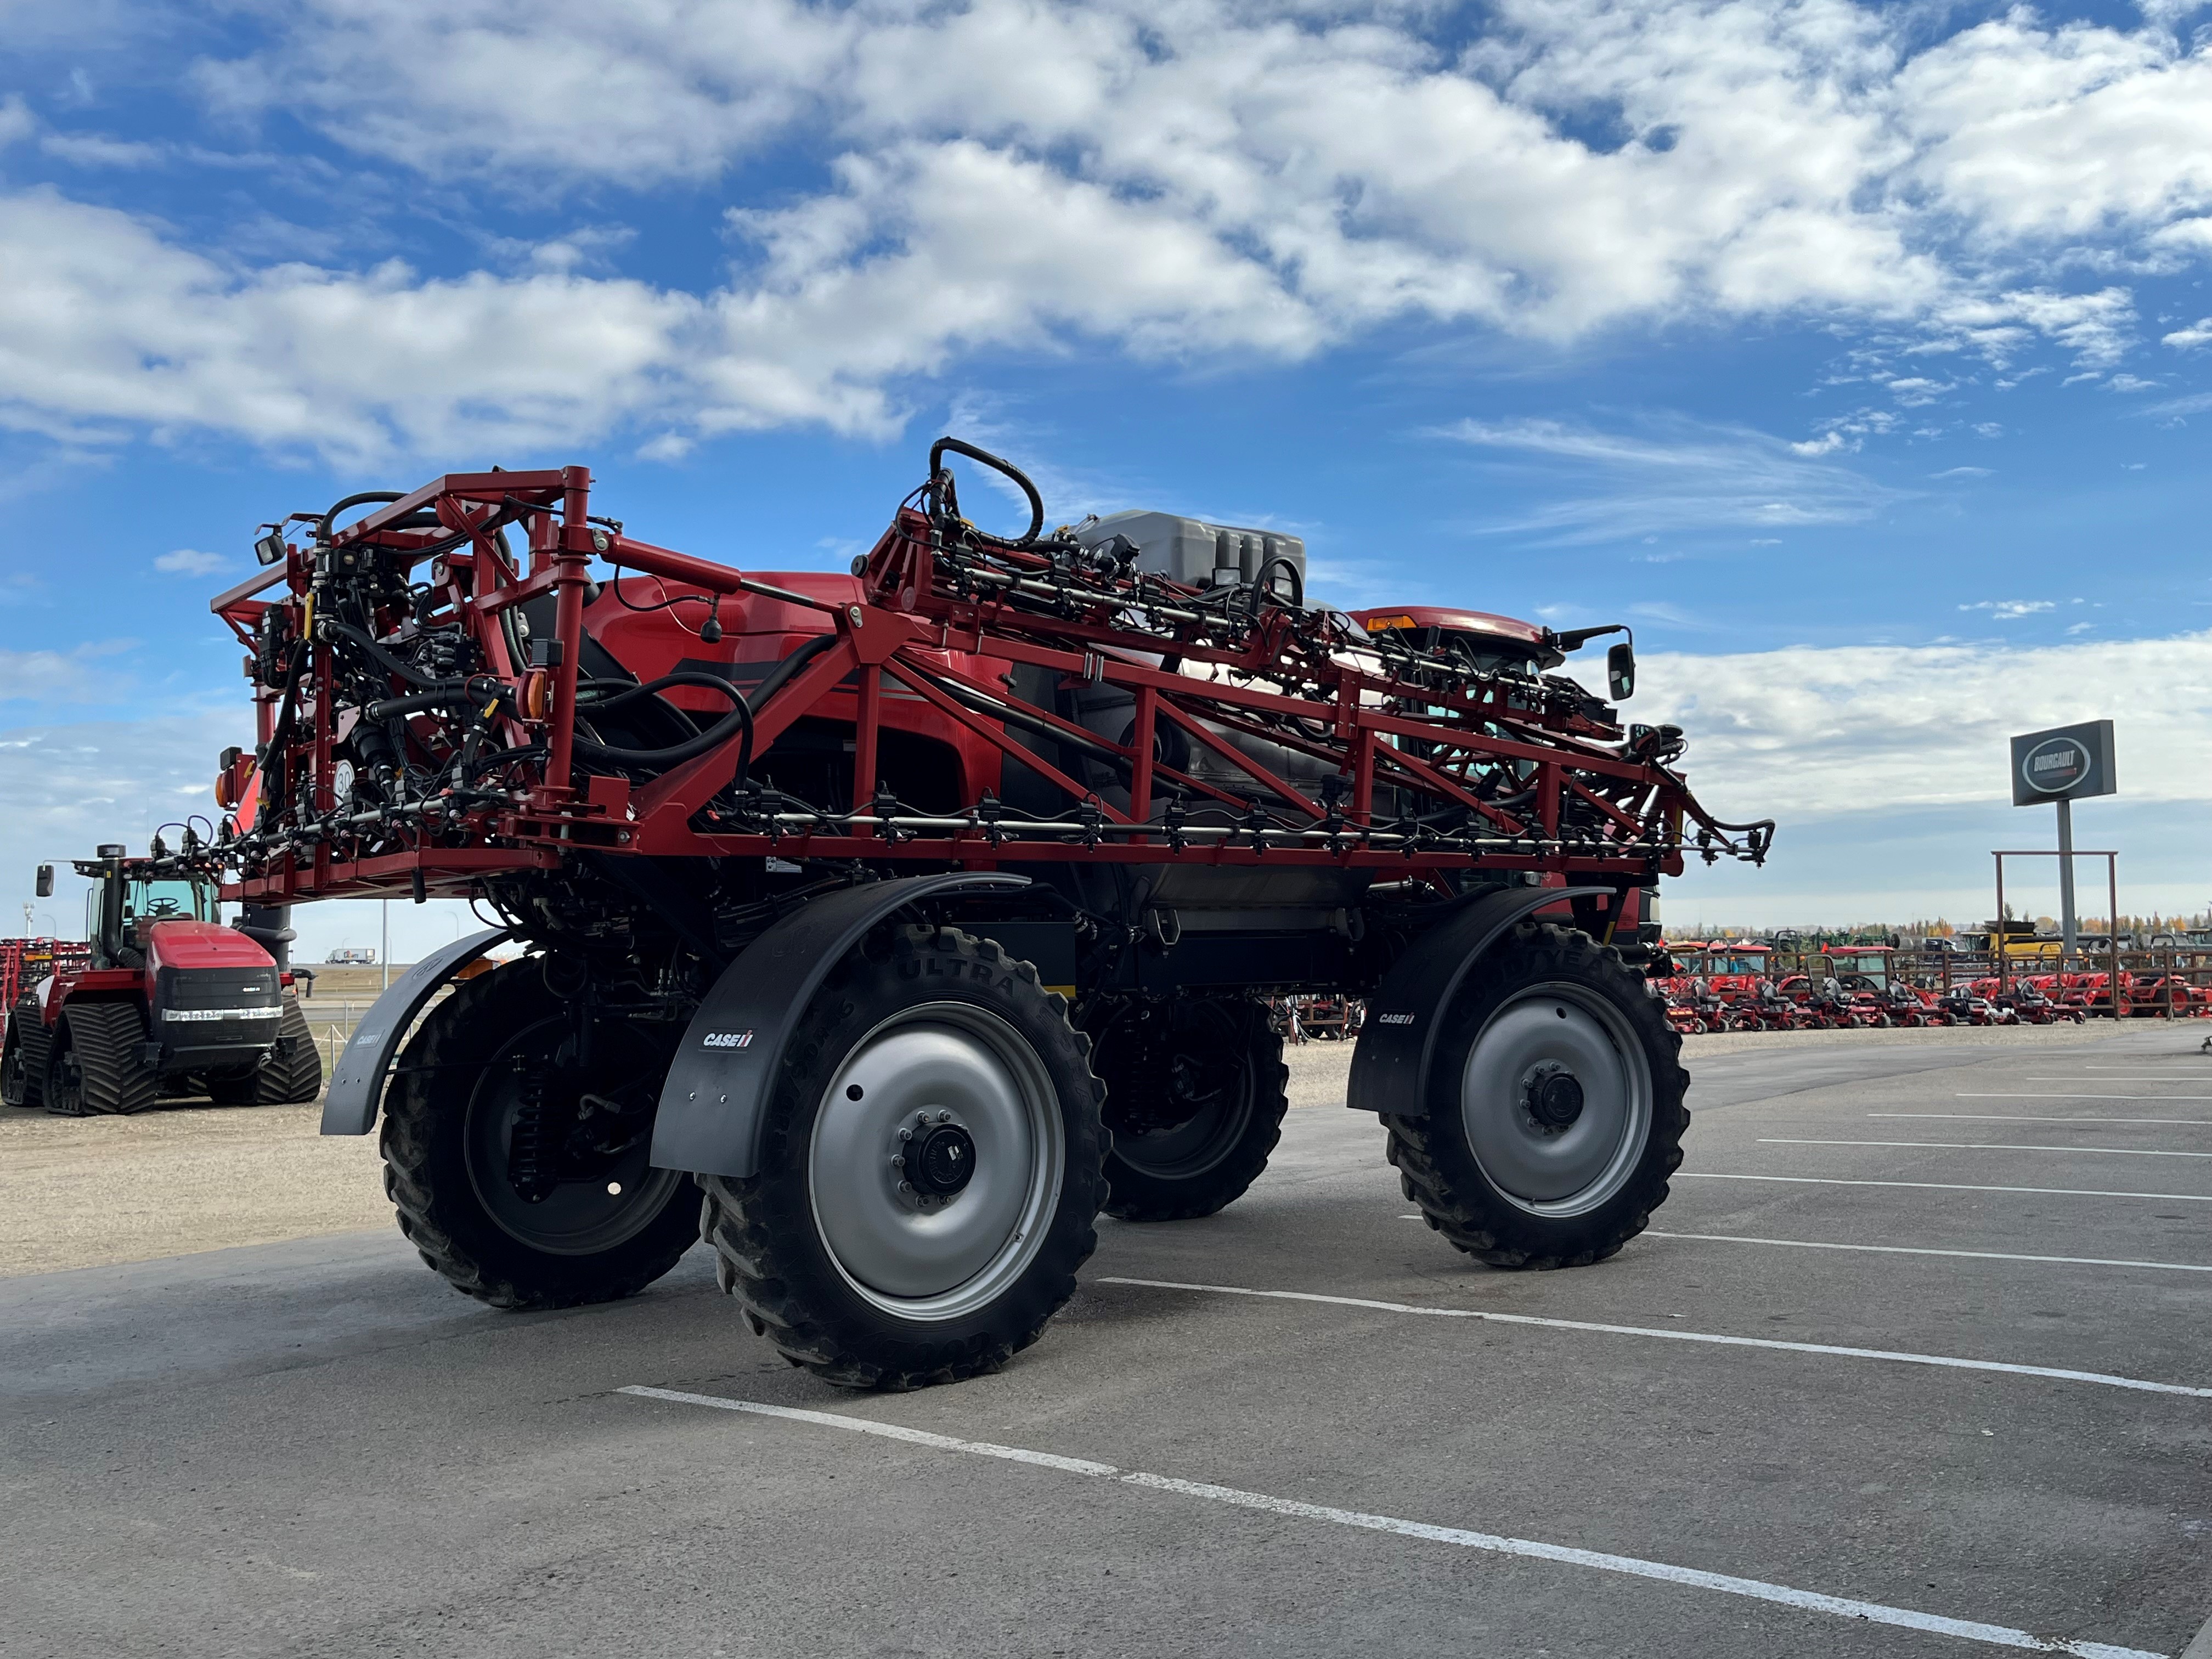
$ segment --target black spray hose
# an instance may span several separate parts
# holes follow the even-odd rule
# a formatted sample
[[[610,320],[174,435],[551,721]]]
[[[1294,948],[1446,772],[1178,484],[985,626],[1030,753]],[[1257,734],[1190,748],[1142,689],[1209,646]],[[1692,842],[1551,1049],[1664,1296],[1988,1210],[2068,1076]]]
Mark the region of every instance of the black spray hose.
[[[1289,605],[1293,608],[1303,609],[1304,602],[1303,576],[1296,563],[1285,555],[1276,555],[1267,560],[1259,568],[1254,584],[1255,597],[1263,594],[1272,596],[1271,573],[1279,566],[1289,573],[1291,579],[1291,595]]]
[[[733,706],[728,714],[714,726],[682,743],[661,749],[635,750],[606,744],[579,733],[573,738],[575,750],[589,757],[620,765],[667,768],[719,747],[732,736],[741,734],[738,760],[734,782],[743,785],[750,763],[753,742],[753,713],[744,696],[732,684],[718,676],[694,672],[678,672],[629,688],[615,696],[579,706],[605,710],[672,685],[689,684],[717,690],[730,697]],[[588,686],[622,683],[597,680],[585,683]]]
[[[363,711],[367,718],[379,724],[399,717],[457,704],[473,705],[488,701],[512,701],[512,693],[504,684],[491,677],[477,677],[473,679],[435,683],[431,690],[369,703]]]
[[[747,702],[753,709],[758,710],[804,667],[837,642],[838,635],[831,633],[815,636],[775,665],[753,690]]]
[[[929,461],[930,480],[928,486],[932,518],[951,518],[957,515],[957,496],[952,490],[951,475],[943,469],[942,458],[947,451],[967,457],[1000,473],[1020,489],[1031,509],[1030,526],[1020,538],[1010,541],[991,535],[988,539],[1017,549],[1025,549],[1034,544],[1042,529],[1044,511],[1040,495],[1033,483],[1012,464],[984,450],[949,435],[939,438],[932,447]]]
[[[464,683],[442,679],[426,673],[392,654],[362,629],[327,616],[320,619],[328,633],[356,647],[386,672],[424,690],[445,692],[459,690]]]

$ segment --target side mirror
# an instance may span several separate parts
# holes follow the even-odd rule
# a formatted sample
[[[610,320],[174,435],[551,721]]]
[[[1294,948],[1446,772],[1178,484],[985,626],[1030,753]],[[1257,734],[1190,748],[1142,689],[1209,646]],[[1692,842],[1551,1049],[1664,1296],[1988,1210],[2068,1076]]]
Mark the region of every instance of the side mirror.
[[[1632,644],[1624,641],[1609,647],[1607,660],[1608,689],[1612,698],[1615,702],[1626,701],[1632,696],[1635,685],[1635,665]]]
[[[53,866],[50,864],[37,866],[35,883],[35,896],[40,898],[52,897],[54,889],[54,878]]]

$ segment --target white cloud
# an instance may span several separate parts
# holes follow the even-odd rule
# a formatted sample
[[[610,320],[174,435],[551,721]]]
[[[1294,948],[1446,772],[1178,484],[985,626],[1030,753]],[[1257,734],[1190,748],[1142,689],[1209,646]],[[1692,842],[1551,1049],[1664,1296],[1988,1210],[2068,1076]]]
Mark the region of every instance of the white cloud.
[[[1832,417],[1816,423],[1817,438],[1789,444],[1790,450],[1799,456],[1811,458],[1837,453],[1859,451],[1867,438],[1896,430],[1899,420],[1893,410],[1863,408],[1844,416]]]
[[[2104,370],[2130,349],[2136,319],[2127,289],[2075,291],[2063,280],[2085,241],[2136,262],[2202,259],[2212,206],[2212,46],[2182,48],[2164,27],[2044,27],[2023,11],[1927,43],[1922,15],[1834,0],[1504,0],[1470,44],[1459,14],[1410,0],[1102,0],[1091,3],[661,0],[617,8],[581,0],[316,0],[260,8],[272,45],[191,72],[221,114],[248,119],[278,106],[342,147],[452,186],[543,201],[617,188],[702,187],[771,151],[822,164],[819,184],[732,211],[740,257],[720,287],[675,293],[585,270],[623,245],[582,231],[528,249],[524,275],[426,278],[396,263],[360,270],[205,259],[142,222],[34,191],[0,200],[0,260],[29,290],[0,329],[0,413],[80,438],[106,428],[205,428],[351,456],[385,448],[483,450],[642,425],[648,446],[794,422],[882,434],[904,419],[907,384],[974,351],[1098,343],[1157,359],[1304,357],[1394,319],[1480,326],[1547,341],[1684,319],[1813,317],[2002,362],[2046,343]],[[88,163],[145,159],[105,139],[46,135]],[[1942,396],[1957,380],[1887,374],[1905,406]],[[1877,428],[1820,428],[1801,453],[1837,453]],[[36,125],[15,102],[0,109],[0,135]]]
[[[1962,611],[1987,611],[1998,620],[2013,620],[2053,610],[2057,607],[2052,600],[1990,600],[1959,605],[1958,609]]]
[[[129,650],[131,641],[107,641],[80,647],[69,651],[0,649],[0,702],[25,702],[45,703],[99,703],[118,701],[125,687],[113,672],[102,670],[101,661]],[[0,789],[0,798],[11,801],[10,811],[28,798]]]
[[[1561,544],[1623,539],[1632,536],[1732,526],[1786,527],[1863,520],[1900,496],[1899,493],[1819,458],[1823,448],[1789,444],[1745,428],[1694,426],[1680,421],[1651,424],[1650,436],[1614,433],[1548,420],[1488,421],[1468,419],[1433,433],[1522,466],[1534,465],[1560,476],[1561,499],[1509,521],[1484,524],[1486,532],[1548,532]]]
[[[2027,648],[1991,644],[1918,647],[1793,647],[1743,655],[1648,654],[1640,665],[1637,719],[1678,722],[1692,738],[1687,772],[1701,798],[1723,816],[1792,815],[1804,817],[2007,799],[2003,759],[2008,734],[2108,715],[2116,720],[2127,795],[2136,800],[2212,800],[2212,773],[2202,762],[2212,747],[2212,631],[2162,639],[2067,643]],[[2136,717],[2146,684],[2159,687],[2156,714]]]
[[[181,548],[157,556],[153,562],[155,569],[169,574],[192,576],[210,575],[228,567],[234,562],[222,555]]]
[[[376,454],[395,447],[481,453],[485,447],[590,434],[655,404],[707,320],[701,302],[635,283],[548,275],[427,281],[395,262],[360,275],[290,264],[240,273],[161,240],[141,220],[38,190],[0,197],[0,266],[9,272],[9,303],[0,310],[0,420],[94,440],[118,422],[165,431],[204,428],[347,456]]]
[[[2188,349],[2212,344],[2212,317],[2206,317],[2190,325],[2161,336],[2161,343],[2179,349]]]
[[[12,94],[0,101],[0,150],[32,137],[38,129],[37,119],[20,96]]]

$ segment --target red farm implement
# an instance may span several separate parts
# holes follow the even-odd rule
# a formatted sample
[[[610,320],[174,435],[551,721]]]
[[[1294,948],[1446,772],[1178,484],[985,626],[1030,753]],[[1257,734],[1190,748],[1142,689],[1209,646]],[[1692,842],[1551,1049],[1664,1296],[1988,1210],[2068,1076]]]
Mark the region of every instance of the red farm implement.
[[[1351,1103],[1383,1115],[1408,1186],[1448,1239],[1501,1266],[1585,1260],[1617,1249],[1659,1198],[1684,1119],[1673,1040],[1638,970],[1662,963],[1653,898],[1686,856],[1763,858],[1772,826],[1722,823],[1674,772],[1680,731],[1621,724],[1612,704],[1553,670],[1607,627],[1559,632],[1469,611],[1340,612],[1304,603],[1303,544],[1274,533],[1137,512],[1046,532],[1036,489],[1006,463],[946,439],[920,488],[848,575],[753,574],[644,542],[596,511],[586,469],[458,475],[272,525],[258,546],[268,571],[215,602],[251,653],[258,744],[222,759],[218,833],[169,857],[227,875],[226,895],[264,908],[336,896],[465,896],[497,911],[499,926],[435,955],[394,985],[340,1059],[325,1131],[364,1133],[381,1110],[404,1224],[456,1283],[502,1305],[544,1306],[623,1294],[664,1272],[697,1235],[696,1176],[727,1285],[787,1354],[839,1382],[892,1384],[971,1375],[1031,1340],[1071,1290],[1099,1207],[1131,1220],[1206,1214],[1236,1198],[1264,1166],[1286,1102],[1268,997],[1364,998]],[[999,471],[1030,504],[1026,533],[998,538],[961,516],[948,453]],[[528,954],[468,981],[409,1030],[440,986],[504,936]],[[1606,664],[1614,702],[1634,687],[1626,641]]]

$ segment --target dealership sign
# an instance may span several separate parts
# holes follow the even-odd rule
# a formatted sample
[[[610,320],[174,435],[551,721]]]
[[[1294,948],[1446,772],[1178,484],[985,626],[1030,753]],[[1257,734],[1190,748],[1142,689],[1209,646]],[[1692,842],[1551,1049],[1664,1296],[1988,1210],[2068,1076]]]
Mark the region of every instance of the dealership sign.
[[[2013,804],[2021,805],[2114,793],[2117,788],[2112,721],[2102,720],[2014,737],[2010,741]]]

